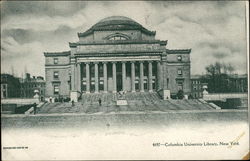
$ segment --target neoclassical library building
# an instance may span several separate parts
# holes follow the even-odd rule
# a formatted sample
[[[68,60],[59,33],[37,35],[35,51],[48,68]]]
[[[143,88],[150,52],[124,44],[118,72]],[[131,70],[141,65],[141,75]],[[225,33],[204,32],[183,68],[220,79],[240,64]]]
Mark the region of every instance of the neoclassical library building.
[[[172,95],[176,95],[179,90],[183,91],[185,95],[189,95],[191,91],[190,72],[190,55],[191,49],[166,49],[167,41],[165,41],[155,39],[156,32],[148,30],[135,21],[127,17],[119,16],[114,16],[105,18],[98,22],[86,31],[78,34],[79,41],[75,42],[69,43],[70,50],[61,52],[45,52],[45,66],[46,88],[45,94],[47,98],[64,97],[69,97],[76,102],[80,95],[92,93],[106,93],[110,92],[114,93],[122,91],[127,92],[158,92],[166,99]]]

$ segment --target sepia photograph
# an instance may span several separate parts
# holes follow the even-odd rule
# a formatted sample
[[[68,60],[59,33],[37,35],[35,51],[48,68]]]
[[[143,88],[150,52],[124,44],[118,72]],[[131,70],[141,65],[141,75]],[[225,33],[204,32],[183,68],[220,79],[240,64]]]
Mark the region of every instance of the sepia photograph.
[[[0,2],[1,18],[1,159],[6,161],[23,160],[236,160],[249,160],[249,49],[249,8],[248,1],[9,1],[5,0]]]

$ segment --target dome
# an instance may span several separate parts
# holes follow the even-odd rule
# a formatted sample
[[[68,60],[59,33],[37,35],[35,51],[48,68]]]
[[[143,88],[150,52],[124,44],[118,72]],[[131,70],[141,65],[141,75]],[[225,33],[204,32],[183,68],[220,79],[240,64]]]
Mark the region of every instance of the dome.
[[[155,35],[155,32],[150,31],[145,28],[141,25],[135,21],[127,17],[123,16],[110,16],[112,17],[108,17],[101,20],[91,27],[90,29],[83,33],[78,33],[78,36],[85,36],[92,33],[94,31],[104,31],[121,30],[140,30],[145,33],[151,35]]]
[[[124,21],[130,21],[135,22],[135,21],[127,17],[123,16],[110,16],[112,17],[108,17],[103,19],[98,22],[100,23],[110,21],[117,21],[115,20]]]
[[[131,19],[127,17],[121,16],[110,16],[112,17],[108,17],[101,20],[96,24],[93,26],[94,28],[97,27],[101,27],[113,25],[128,25],[137,26],[141,26],[140,24]]]

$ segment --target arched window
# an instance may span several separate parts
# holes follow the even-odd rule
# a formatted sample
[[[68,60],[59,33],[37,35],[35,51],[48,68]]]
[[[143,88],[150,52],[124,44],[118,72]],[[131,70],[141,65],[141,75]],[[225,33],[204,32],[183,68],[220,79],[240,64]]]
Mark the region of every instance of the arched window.
[[[124,34],[120,33],[116,33],[111,35],[110,35],[105,38],[107,40],[117,41],[122,40],[129,40],[130,38],[130,37]]]
[[[108,40],[127,40],[127,38],[122,36],[117,35],[117,36],[110,37]]]

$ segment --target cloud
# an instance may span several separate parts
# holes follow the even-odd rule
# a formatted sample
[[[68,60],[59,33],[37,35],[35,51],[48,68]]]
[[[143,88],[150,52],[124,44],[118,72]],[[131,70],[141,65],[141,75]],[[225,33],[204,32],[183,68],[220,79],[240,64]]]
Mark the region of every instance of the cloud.
[[[2,40],[1,44],[1,72],[4,73],[9,72],[12,66],[17,74],[18,72],[18,76],[22,76],[20,74],[24,72],[24,68],[27,67],[29,72],[36,75],[44,75],[44,70],[42,70],[44,67],[44,56],[41,54],[44,47],[43,46],[40,42],[34,42],[21,45],[15,41],[12,37],[7,37],[6,39]]]
[[[245,2],[207,1],[203,2],[187,1],[172,1],[168,2],[158,1],[141,1],[95,2],[90,1],[86,2],[82,2],[78,1],[70,2],[63,1],[59,2],[47,2],[43,1],[37,2],[4,2],[2,6],[1,32],[2,36],[1,38],[2,46],[1,45],[2,60],[7,61],[2,63],[8,66],[18,63],[19,57],[25,64],[29,64],[34,72],[44,73],[44,62],[40,61],[37,65],[35,60],[43,60],[43,51],[60,51],[69,50],[68,42],[78,41],[77,32],[83,32],[102,19],[109,16],[118,15],[130,17],[150,30],[156,31],[156,38],[162,40],[168,40],[167,48],[172,49],[192,48],[191,57],[192,74],[198,74],[204,72],[205,66],[218,61],[222,61],[226,63],[232,63],[236,68],[239,73],[246,72],[246,44],[245,21]],[[23,64],[18,64],[22,68]]]

